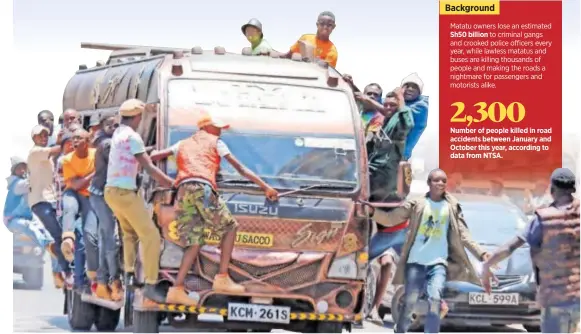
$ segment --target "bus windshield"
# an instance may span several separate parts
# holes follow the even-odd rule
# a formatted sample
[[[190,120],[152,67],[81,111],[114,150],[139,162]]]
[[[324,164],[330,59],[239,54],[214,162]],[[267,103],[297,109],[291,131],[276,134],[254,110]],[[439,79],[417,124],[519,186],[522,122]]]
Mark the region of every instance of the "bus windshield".
[[[168,144],[172,145],[192,135],[198,129],[190,122],[171,118],[186,118],[183,110],[194,107],[201,107],[214,116],[231,123],[233,127],[222,132],[221,138],[227,145],[232,154],[242,163],[273,186],[292,189],[319,184],[327,184],[341,191],[351,191],[357,188],[358,157],[354,123],[350,102],[346,94],[340,91],[280,85],[217,81],[187,80],[171,80],[168,86]],[[223,158],[219,177],[224,180],[241,180],[241,176]],[[334,128],[349,129],[327,133],[322,119],[345,126]],[[176,169],[174,159],[169,159],[167,169],[168,175],[175,175]],[[313,132],[306,130],[313,122],[320,122],[319,131]]]

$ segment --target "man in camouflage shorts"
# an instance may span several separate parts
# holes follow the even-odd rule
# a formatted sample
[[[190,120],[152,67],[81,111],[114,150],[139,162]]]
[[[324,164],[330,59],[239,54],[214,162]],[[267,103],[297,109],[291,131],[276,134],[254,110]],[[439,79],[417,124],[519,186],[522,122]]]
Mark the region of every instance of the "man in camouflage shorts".
[[[205,229],[210,229],[210,238],[220,240],[220,265],[218,274],[214,277],[213,290],[229,293],[242,293],[246,290],[242,285],[235,283],[228,274],[228,269],[236,237],[236,233],[238,224],[224,202],[217,193],[217,177],[222,157],[226,159],[241,175],[252,181],[264,190],[267,199],[275,202],[278,198],[278,193],[250,170],[237,160],[220,138],[221,130],[230,126],[219,121],[204,113],[197,123],[199,130],[190,137],[165,150],[151,153],[151,159],[156,160],[166,158],[172,155],[176,157],[177,173],[175,184],[177,191],[176,201],[177,217],[177,237],[186,249],[174,284],[169,290],[167,296],[167,303],[194,306],[198,303],[189,297],[184,287],[187,275],[198,255],[199,251],[205,240]]]
[[[184,183],[179,189],[176,198],[176,209],[178,232],[180,243],[189,246],[201,246],[205,244],[205,229],[210,229],[211,237],[217,239],[222,239],[225,233],[237,228],[238,224],[224,202],[214,190],[208,185],[201,183],[192,183]]]

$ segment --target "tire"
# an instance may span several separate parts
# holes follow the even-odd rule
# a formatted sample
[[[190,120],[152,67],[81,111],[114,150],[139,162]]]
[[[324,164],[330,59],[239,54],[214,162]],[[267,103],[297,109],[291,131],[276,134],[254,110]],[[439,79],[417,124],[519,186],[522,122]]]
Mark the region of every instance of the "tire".
[[[66,290],[66,298],[68,298],[68,302],[67,315],[69,325],[72,330],[79,331],[89,331],[94,323],[96,319],[97,315],[97,306],[92,304],[83,302],[81,299],[81,295],[75,291],[71,290]]]
[[[138,311],[134,310],[133,315],[133,333],[158,333],[160,324],[159,320],[159,316],[157,312],[145,311]]]
[[[362,309],[363,319],[364,319],[368,316],[371,311],[376,290],[377,282],[377,275],[372,264],[368,268],[366,280],[365,285],[365,290],[363,296],[364,300],[363,301],[363,311]]]
[[[404,286],[397,287],[397,289],[392,299],[391,312],[394,324],[395,325],[398,321],[401,310],[403,306],[403,301],[405,290]],[[414,331],[420,329],[422,326],[422,319],[418,317],[412,313],[413,320],[410,326],[409,330]]]
[[[541,328],[540,326],[530,325],[523,325],[524,329],[528,332],[539,333],[541,332]]]
[[[103,307],[98,307],[96,319],[94,323],[97,330],[101,332],[114,332],[118,326],[121,314],[121,310],[113,310]]]
[[[344,325],[343,323],[339,322],[317,322],[316,328],[316,332],[321,333],[342,333]]]
[[[39,290],[43,287],[44,271],[42,267],[38,268],[27,268],[23,269],[22,276],[25,282],[28,289]]]

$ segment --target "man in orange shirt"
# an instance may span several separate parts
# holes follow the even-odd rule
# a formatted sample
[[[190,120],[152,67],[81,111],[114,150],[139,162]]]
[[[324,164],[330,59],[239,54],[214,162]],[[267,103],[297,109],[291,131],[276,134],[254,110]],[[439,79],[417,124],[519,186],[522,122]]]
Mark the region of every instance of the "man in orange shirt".
[[[338,60],[338,53],[336,47],[330,40],[330,35],[336,26],[335,23],[335,15],[329,11],[325,11],[319,14],[317,22],[317,34],[304,34],[299,39],[290,49],[286,56],[290,58],[293,53],[301,53],[305,57],[312,56],[303,54],[301,52],[301,44],[306,44],[311,46],[314,48],[314,52],[313,56],[327,62],[331,66],[335,68]]]
[[[68,262],[75,260],[75,272],[74,283],[75,289],[80,289],[83,293],[86,287],[85,274],[85,259],[87,264],[87,276],[91,281],[95,281],[98,267],[98,247],[97,224],[96,216],[90,204],[88,188],[95,172],[95,149],[89,147],[90,134],[83,129],[77,129],[74,133],[72,139],[74,151],[64,156],[62,162],[63,177],[65,185],[62,201],[63,209],[63,215],[62,219],[63,231],[61,250]],[[77,217],[80,213],[81,226],[76,226]]]
[[[152,153],[151,160],[157,160],[165,158],[171,155],[175,156],[178,170],[175,185],[177,189],[176,203],[177,227],[181,243],[186,247],[175,283],[169,290],[167,296],[167,303],[195,306],[197,302],[189,297],[184,286],[187,275],[195,261],[200,249],[204,244],[204,228],[211,229],[211,234],[221,238],[220,250],[221,248],[220,268],[213,282],[213,289],[221,292],[232,293],[243,293],[246,289],[232,280],[228,273],[228,269],[235,241],[238,224],[226,205],[217,192],[218,188],[216,179],[222,157],[228,161],[240,174],[253,182],[263,190],[268,200],[276,202],[279,193],[236,159],[227,146],[220,138],[223,129],[227,129],[230,125],[206,115],[201,117],[197,124],[199,129],[193,136],[179,142],[166,150]]]

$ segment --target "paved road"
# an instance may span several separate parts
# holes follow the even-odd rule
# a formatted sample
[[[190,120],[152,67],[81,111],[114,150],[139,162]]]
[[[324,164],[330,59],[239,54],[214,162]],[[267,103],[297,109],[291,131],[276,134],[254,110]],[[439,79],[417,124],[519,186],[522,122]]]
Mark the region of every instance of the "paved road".
[[[13,276],[14,286],[13,299],[14,315],[13,313],[14,332],[57,332],[70,331],[66,317],[63,313],[63,293],[53,287],[50,266],[46,264],[45,269],[45,283],[43,289],[38,291],[30,290],[26,290],[19,274]],[[489,327],[465,329],[466,328],[447,328],[442,330],[448,331],[471,332],[525,332],[520,326],[509,327]],[[355,329],[354,332],[392,332],[393,324],[390,316],[387,316],[384,328],[369,323],[365,323],[364,329]],[[181,332],[171,328],[162,328],[162,331]],[[122,324],[117,331],[123,331]]]

